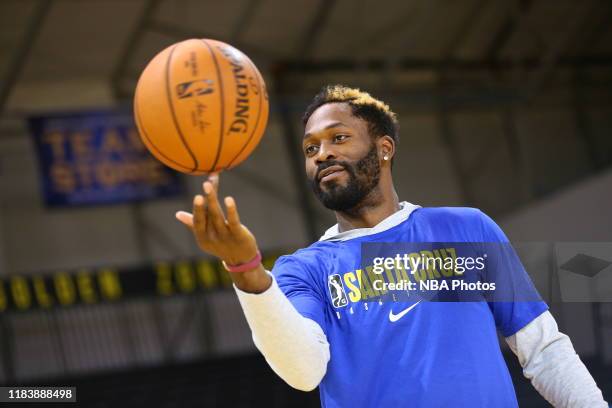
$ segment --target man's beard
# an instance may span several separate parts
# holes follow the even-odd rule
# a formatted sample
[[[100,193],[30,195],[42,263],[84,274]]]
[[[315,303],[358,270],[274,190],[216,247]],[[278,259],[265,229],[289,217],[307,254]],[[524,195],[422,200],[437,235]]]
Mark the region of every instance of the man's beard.
[[[321,164],[318,168],[314,178],[310,180],[311,187],[314,193],[326,208],[336,211],[345,211],[353,209],[358,206],[371,191],[378,185],[380,178],[380,166],[376,144],[372,143],[372,147],[364,157],[353,164],[343,161],[337,161],[333,160]],[[340,185],[338,181],[333,180],[326,183],[326,189],[323,190],[317,176],[321,170],[334,165],[340,165],[347,172],[348,178],[346,185]]]

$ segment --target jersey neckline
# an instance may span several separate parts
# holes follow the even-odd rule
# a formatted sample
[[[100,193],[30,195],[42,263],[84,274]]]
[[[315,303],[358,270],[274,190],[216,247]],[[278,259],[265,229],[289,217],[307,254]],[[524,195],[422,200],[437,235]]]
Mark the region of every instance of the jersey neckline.
[[[358,228],[342,232],[339,232],[338,223],[331,227],[320,237],[318,241],[345,241],[347,240],[379,233],[387,230],[398,225],[402,222],[408,219],[412,212],[421,206],[404,201],[399,203],[400,209],[383,220],[373,227],[367,228]]]

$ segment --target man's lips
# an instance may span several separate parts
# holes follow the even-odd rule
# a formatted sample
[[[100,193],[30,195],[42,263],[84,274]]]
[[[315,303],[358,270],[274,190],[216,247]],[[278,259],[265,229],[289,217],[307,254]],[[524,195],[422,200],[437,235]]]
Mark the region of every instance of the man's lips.
[[[338,173],[345,171],[344,167],[338,165],[334,165],[326,168],[323,170],[319,172],[318,177],[319,182],[320,182],[324,181],[333,177]]]

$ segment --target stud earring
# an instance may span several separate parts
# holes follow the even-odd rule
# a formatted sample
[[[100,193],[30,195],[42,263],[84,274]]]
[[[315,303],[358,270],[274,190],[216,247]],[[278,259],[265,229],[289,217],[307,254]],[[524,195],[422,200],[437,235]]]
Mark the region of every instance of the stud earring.
[[[389,158],[386,154],[383,158],[385,161],[389,159]]]

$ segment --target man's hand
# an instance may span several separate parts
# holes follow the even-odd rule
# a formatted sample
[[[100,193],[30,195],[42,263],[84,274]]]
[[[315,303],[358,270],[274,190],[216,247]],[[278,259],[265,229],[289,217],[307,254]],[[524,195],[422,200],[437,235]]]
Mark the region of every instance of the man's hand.
[[[255,258],[257,251],[257,244],[254,236],[245,226],[241,224],[235,200],[231,197],[226,197],[224,201],[227,213],[227,220],[224,214],[217,197],[219,178],[218,173],[212,173],[203,185],[205,195],[195,195],[193,202],[193,214],[181,211],[176,213],[176,218],[192,231],[199,246],[202,250],[223,260],[229,265],[236,265],[245,263]],[[247,292],[260,293],[266,290],[271,284],[271,280],[261,264],[253,270],[241,273],[229,273],[238,288]]]

